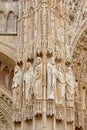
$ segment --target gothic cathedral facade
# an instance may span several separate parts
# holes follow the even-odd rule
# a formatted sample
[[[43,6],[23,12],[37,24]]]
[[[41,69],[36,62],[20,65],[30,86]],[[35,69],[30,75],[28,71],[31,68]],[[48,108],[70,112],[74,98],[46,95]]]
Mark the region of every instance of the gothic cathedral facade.
[[[5,1],[0,0],[0,64],[0,104],[1,108],[0,113],[0,129],[7,130],[87,130],[87,87],[86,89],[87,83],[87,33],[87,1],[81,0],[3,0]]]

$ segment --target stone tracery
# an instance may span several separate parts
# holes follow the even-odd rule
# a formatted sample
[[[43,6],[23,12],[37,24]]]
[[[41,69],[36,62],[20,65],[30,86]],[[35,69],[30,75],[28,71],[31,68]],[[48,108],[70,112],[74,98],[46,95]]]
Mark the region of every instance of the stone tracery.
[[[20,93],[21,103],[21,107],[14,108],[14,115],[13,120],[15,129],[20,129],[24,130],[28,128],[29,129],[36,129],[34,128],[41,129],[51,129],[52,125],[52,129],[56,130],[56,127],[61,130],[70,130],[79,129],[86,130],[85,125],[86,127],[87,113],[87,105],[86,100],[87,90],[86,86],[87,82],[87,56],[86,58],[87,52],[87,10],[86,11],[87,6],[86,1],[79,0],[69,0],[64,3],[64,1],[52,0],[20,0],[19,18],[18,21],[19,27],[18,31],[19,35],[19,47],[18,51],[16,64],[20,67],[22,73],[23,83],[21,87]],[[5,103],[6,109],[5,111],[9,110],[12,106],[12,102],[11,83],[13,76],[13,69],[9,68],[9,70],[7,64],[0,67],[0,75],[2,87],[0,87],[0,95],[3,99],[10,107],[8,109]],[[55,93],[52,99],[47,97],[49,89],[47,84],[48,82],[52,83],[52,78],[54,78],[53,83],[55,87],[58,91],[55,92],[52,90],[53,93]],[[52,57],[56,58],[55,59],[55,65],[50,65],[53,72],[51,72],[51,81],[49,75],[47,78],[48,72],[48,65]],[[73,70],[74,74],[66,74],[66,70],[70,64]],[[11,119],[8,114],[5,113],[9,119],[6,123],[7,129],[11,129],[9,123]],[[26,62],[30,62],[32,68],[26,71]],[[72,97],[72,101],[70,99],[68,107],[67,105],[67,100],[70,95]],[[73,88],[67,93],[67,87],[74,87]],[[36,59],[41,60],[41,63],[36,63]],[[69,81],[67,86],[66,83],[66,76]],[[2,109],[0,115],[0,117],[3,118]],[[74,103],[71,104],[72,106],[70,106],[70,101]],[[30,86],[31,86],[31,90],[28,90]],[[12,12],[17,13],[16,10]],[[69,84],[71,80],[72,84]],[[63,95],[63,100],[61,101],[62,97]],[[56,99],[54,97],[58,96]],[[10,56],[13,58],[15,57]],[[5,87],[7,88],[2,88]],[[2,123],[1,124],[3,127]],[[66,129],[65,127],[66,124]]]
[[[13,111],[12,104],[13,100],[12,102],[12,87],[11,89],[12,83],[12,79],[8,76],[10,76],[9,73],[10,75],[12,70],[9,70],[12,68],[10,68],[3,63],[1,61],[0,70],[0,76],[1,74],[0,78],[0,82],[1,80],[0,85],[0,122],[1,120],[0,129],[2,127],[4,129],[10,130],[12,127],[12,119],[11,115],[13,115]],[[9,83],[10,81],[10,85]],[[4,128],[3,126],[4,124]],[[6,70],[8,71],[5,71]]]
[[[27,126],[26,121],[31,121],[33,125],[33,129],[42,123],[39,123],[42,119],[43,125],[42,129],[46,128],[48,120],[51,119],[53,123],[52,127],[55,130],[59,122],[59,129],[74,129],[76,125],[76,128],[80,128],[84,129],[86,104],[85,103],[86,85],[83,81],[87,80],[82,76],[86,76],[85,72],[86,66],[86,59],[85,57],[87,48],[85,43],[86,41],[86,30],[79,39],[78,33],[83,26],[86,21],[86,14],[83,14],[87,12],[83,8],[85,3],[82,1],[72,0],[68,2],[64,3],[64,1],[56,2],[58,1],[38,1],[34,3],[36,1],[30,1],[30,3],[26,0],[21,3],[23,7],[20,11],[24,13],[20,13],[19,22],[19,30],[20,34],[19,37],[21,52],[21,60],[18,61],[20,66],[21,61],[22,63],[22,72],[24,72],[25,64],[28,56],[30,62],[33,60],[32,64],[33,78],[32,84],[33,88],[32,99],[30,104],[24,106],[25,102],[23,94],[22,96],[21,105],[21,110],[18,109],[19,113],[16,112],[17,116],[21,114],[23,117],[25,122],[25,126]],[[55,63],[50,63],[50,60],[52,57],[55,58]],[[27,4],[30,4],[29,9],[29,13],[27,9]],[[77,125],[73,123],[75,119],[77,121]],[[63,123],[66,123],[66,128],[64,127]],[[24,92],[21,90],[21,94]],[[40,120],[36,119],[40,117]],[[34,124],[37,122],[38,120],[38,124]],[[35,62],[38,58],[39,60]],[[82,117],[82,122],[80,121]],[[61,121],[60,122],[55,121]],[[20,122],[21,124],[21,119]]]
[[[86,114],[85,116],[86,113],[85,112],[87,108],[86,107],[86,88],[87,90],[86,85],[86,76],[87,78],[86,67],[87,62],[86,58],[87,60],[86,54],[87,56],[87,48],[86,50],[87,46],[86,42],[87,36],[86,29],[81,36],[75,48],[73,55],[73,67],[74,73],[78,83],[79,98],[78,102],[79,101],[77,105],[75,106],[78,107],[78,111],[77,109],[78,115],[76,115],[77,120],[78,119],[77,123],[78,121],[78,127],[81,127],[85,129],[84,126],[85,120],[86,122],[85,118]],[[82,116],[83,120],[81,124],[81,120],[80,117],[82,114],[83,118]],[[79,105],[81,105],[81,108],[79,108]]]

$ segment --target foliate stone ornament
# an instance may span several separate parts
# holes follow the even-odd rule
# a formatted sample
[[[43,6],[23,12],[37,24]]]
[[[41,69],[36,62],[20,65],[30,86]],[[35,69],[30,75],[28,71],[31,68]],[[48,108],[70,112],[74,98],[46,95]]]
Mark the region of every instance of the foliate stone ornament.
[[[36,52],[36,56],[39,57],[43,57],[43,52],[42,48],[38,48]]]
[[[37,99],[34,101],[33,108],[33,114],[36,116],[42,116],[42,110],[43,108],[42,103],[42,99]]]
[[[26,107],[24,110],[24,119],[25,121],[28,120],[26,121],[31,120],[33,119],[33,105],[31,104],[27,106]]]
[[[21,111],[22,113],[21,108],[15,108],[14,111],[13,122],[17,123],[21,122],[22,118],[22,116]]]
[[[42,60],[39,56],[38,58],[37,56],[35,64],[34,77],[34,90],[33,88],[34,92],[34,95],[35,99],[42,99],[42,81],[43,71],[43,67]]]
[[[17,60],[17,64],[20,66],[24,65],[23,64],[22,60],[23,54],[23,52],[22,47],[19,47],[18,49]]]
[[[68,1],[60,0],[56,2],[55,0],[33,0],[27,1],[29,0],[22,0],[23,4],[25,1],[24,14],[22,13],[21,17],[19,19],[19,23],[20,27],[19,34],[20,39],[19,42],[21,45],[23,50],[22,50],[20,54],[19,57],[20,58],[22,57],[23,63],[24,68],[25,66],[25,62],[29,53],[32,54],[32,52],[35,59],[37,61],[37,57],[41,57],[41,61],[38,65],[35,61],[33,68],[34,73],[33,82],[34,97],[32,103],[21,107],[24,109],[24,122],[22,119],[21,125],[21,129],[34,129],[32,130],[39,129],[45,129],[56,130],[57,128],[60,130],[66,129],[69,130],[75,129],[75,118],[74,120],[75,112],[74,99],[71,97],[74,97],[73,91],[72,86],[77,86],[75,85],[71,85],[74,84],[70,82],[66,87],[70,87],[70,91],[68,88],[68,95],[67,92],[67,88],[66,91],[66,103],[65,100],[65,71],[66,69],[65,62],[67,66],[71,64],[72,60],[72,54],[77,41],[79,39],[78,32],[82,33],[79,29],[83,30],[84,32],[84,28],[83,23],[84,25],[86,21],[80,20],[83,19],[82,15],[82,2],[81,2],[77,0],[70,0]],[[80,64],[81,64],[82,59],[81,57],[79,62],[78,54],[80,58],[80,56],[83,54],[79,55],[81,51],[79,47],[77,48],[76,46],[77,50],[75,52],[77,56],[76,62],[77,64],[77,59]],[[80,119],[77,120],[80,120],[84,118],[83,110],[78,107],[78,112]],[[56,57],[56,63],[52,64],[52,63],[48,61],[52,56]],[[78,69],[79,73],[75,71],[76,75],[76,79],[80,79],[79,74],[82,72],[79,71],[80,69],[81,65],[79,65]],[[86,45],[85,43],[84,50],[86,53]],[[83,125],[79,123],[78,127],[82,126],[83,129]],[[48,76],[48,69],[50,70],[49,75],[51,75],[52,76]],[[81,40],[86,42],[85,37]],[[72,81],[73,76],[71,76],[70,81]],[[78,99],[78,95],[76,95],[76,100]],[[76,71],[77,67],[73,67],[75,68],[74,70]],[[16,126],[15,124],[15,130],[19,128],[16,128],[17,124]],[[56,43],[55,41],[58,40],[60,41]],[[24,12],[22,10],[18,13]],[[29,57],[29,61],[32,62],[32,61],[30,59]],[[49,87],[48,89],[48,82],[50,86]],[[42,93],[42,88],[43,90],[43,96]],[[42,75],[43,73],[43,77],[42,79]],[[47,117],[50,116],[50,118]],[[33,106],[33,111],[32,109]],[[65,113],[65,118],[64,116]]]
[[[33,63],[34,57],[33,59],[33,54],[31,54],[29,53],[27,57],[27,62],[29,62]]]
[[[18,108],[21,107],[21,94],[22,80],[22,72],[19,66],[17,64],[15,67],[13,80],[12,84],[13,94],[13,103],[14,107]]]
[[[62,59],[61,55],[59,53],[56,57],[56,61],[60,63],[61,63]]]
[[[22,69],[23,66],[23,64],[22,60],[19,61],[18,59],[17,61],[18,67],[19,65]]]
[[[59,45],[58,46],[56,46],[55,51],[56,51],[56,60],[58,62],[61,63],[63,58],[63,45],[61,45],[61,47]],[[58,42],[58,44],[61,44]],[[62,47],[62,50],[61,50]],[[62,43],[61,43],[62,44]]]
[[[27,61],[26,66],[26,70],[23,77],[23,90],[25,98],[25,103],[27,106],[30,102],[31,103],[33,91],[33,69],[31,63],[32,62]]]
[[[66,110],[66,119],[67,123],[73,123],[74,121],[75,116],[74,111],[75,110],[71,107],[67,107]]]
[[[47,108],[46,106],[47,110],[47,115],[48,117],[52,117],[55,113],[55,104],[53,100],[47,100]]]
[[[61,105],[56,105],[55,110],[56,108],[56,112],[55,117],[57,121],[63,121],[65,118],[65,107],[64,107]]]
[[[51,57],[53,54],[53,49],[52,48],[48,48],[47,51],[47,57]]]

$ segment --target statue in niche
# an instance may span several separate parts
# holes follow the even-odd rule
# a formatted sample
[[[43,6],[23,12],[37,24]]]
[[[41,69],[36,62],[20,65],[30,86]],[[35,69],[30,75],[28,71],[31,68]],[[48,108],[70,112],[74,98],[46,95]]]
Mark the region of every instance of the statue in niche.
[[[33,92],[33,80],[32,82],[33,78],[33,69],[31,65],[31,62],[27,62],[26,65],[26,72],[24,73],[23,80],[23,91],[25,95],[25,101],[27,105],[31,102],[31,100],[32,96],[31,96]]]
[[[14,71],[14,75],[12,84],[13,94],[13,103],[15,107],[20,107],[21,103],[21,94],[22,80],[22,72],[19,66],[17,65],[16,64]]]
[[[50,63],[47,64],[47,99],[51,99],[56,101],[56,104],[62,104],[62,99],[65,95],[65,85],[64,74],[63,76],[62,72],[58,71],[56,67],[55,59],[53,56],[50,60]],[[58,94],[58,92],[57,94],[58,90],[60,94],[60,99]]]
[[[56,73],[56,70],[55,59],[53,56],[50,60],[50,63],[47,64],[47,99],[53,99],[54,100],[55,99],[55,95],[56,83],[56,78],[54,74]]]
[[[34,76],[34,95],[36,99],[42,99],[42,81],[43,71],[43,67],[42,60],[39,56],[38,58],[37,56],[35,69]]]
[[[75,84],[75,80],[74,76],[73,71],[70,65],[68,67],[67,65],[66,76],[66,99],[68,104],[66,105],[73,107],[74,103],[74,94]]]
[[[64,105],[65,93],[65,80],[64,75],[61,71],[57,71],[57,81],[56,94],[56,104],[63,105]]]

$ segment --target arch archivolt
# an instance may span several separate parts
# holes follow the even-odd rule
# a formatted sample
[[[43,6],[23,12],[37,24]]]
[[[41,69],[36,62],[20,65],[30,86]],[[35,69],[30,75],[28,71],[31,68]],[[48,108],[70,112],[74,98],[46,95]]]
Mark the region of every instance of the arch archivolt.
[[[13,105],[12,99],[13,101],[12,94],[12,90],[11,88],[12,84],[12,80],[14,72],[13,72],[15,64],[15,57],[14,57],[16,54],[16,50],[10,46],[6,44],[1,42],[0,45],[0,130],[2,129],[5,130],[11,130],[12,128],[12,118],[13,112],[12,103]]]
[[[80,37],[79,35],[79,38],[75,44],[73,46],[72,55],[73,65],[73,69],[75,76],[76,81],[77,79],[78,85],[79,93],[81,104],[82,105],[81,109],[86,110],[87,108],[86,109],[87,104],[85,103],[87,103],[86,98],[87,94],[86,96],[87,92],[86,94],[87,88],[87,26],[85,26],[85,28],[83,32],[80,33],[82,33]]]
[[[83,72],[84,66],[86,63],[87,65],[86,61],[87,62],[86,58],[87,60],[87,30],[86,28],[84,32],[83,32],[76,45],[74,48],[73,55],[72,54],[73,64],[74,72],[77,78],[79,78],[80,81],[82,79],[80,79],[82,74],[84,71]]]
[[[4,85],[3,88],[0,86],[0,129],[3,128],[3,130],[11,130],[12,126],[12,117],[13,113],[12,102],[12,97],[11,93],[10,93],[6,90],[2,89],[4,88]]]
[[[86,18],[83,22],[83,23],[79,28],[73,40],[72,39],[73,43],[72,41],[70,45],[72,49],[71,50],[71,55],[73,55],[75,49],[77,44],[78,44],[79,41],[82,36],[82,35],[85,31],[87,27],[87,20]]]

